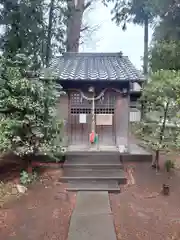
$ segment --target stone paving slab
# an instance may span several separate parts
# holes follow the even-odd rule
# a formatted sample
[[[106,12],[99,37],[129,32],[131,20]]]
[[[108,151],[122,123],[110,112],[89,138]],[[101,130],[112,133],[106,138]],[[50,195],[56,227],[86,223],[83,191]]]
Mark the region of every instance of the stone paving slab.
[[[116,235],[114,229],[112,218],[113,217],[107,214],[101,214],[99,215],[92,215],[88,216],[82,215],[73,216],[71,220],[70,229],[68,236],[68,240],[116,240]]]
[[[86,191],[88,192],[78,192],[77,196],[77,200],[76,207],[74,211],[77,215],[87,215],[100,214],[104,213],[109,214],[111,213],[111,210],[109,202],[109,197],[107,192],[90,192]]]
[[[113,220],[111,214],[111,210],[110,208],[108,192],[78,192],[77,197],[77,201],[76,206],[71,218],[70,226],[68,236],[68,240],[116,240],[116,236],[114,228]]]

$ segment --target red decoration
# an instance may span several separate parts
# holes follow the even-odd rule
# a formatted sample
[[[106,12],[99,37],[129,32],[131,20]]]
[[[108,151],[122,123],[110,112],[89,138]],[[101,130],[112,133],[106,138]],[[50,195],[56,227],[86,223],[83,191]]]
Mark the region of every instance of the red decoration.
[[[91,133],[90,134],[90,142],[93,143],[94,143],[95,137],[95,133],[93,132]]]

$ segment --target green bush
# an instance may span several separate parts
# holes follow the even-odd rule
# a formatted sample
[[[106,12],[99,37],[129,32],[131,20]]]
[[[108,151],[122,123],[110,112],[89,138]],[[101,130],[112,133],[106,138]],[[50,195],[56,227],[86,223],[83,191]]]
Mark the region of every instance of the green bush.
[[[62,137],[61,135],[62,121],[58,120],[56,106],[58,93],[57,95],[56,84],[51,80],[44,80],[38,77],[37,75],[21,69],[20,65],[9,63],[3,59],[1,59],[0,66],[0,89],[1,87],[0,96],[0,152],[12,151],[17,155],[25,159],[36,155],[43,154],[55,157],[61,153]]]
[[[27,186],[32,183],[36,181],[37,179],[37,174],[36,172],[30,173],[25,172],[27,171],[22,171],[20,175],[20,182],[22,185]]]

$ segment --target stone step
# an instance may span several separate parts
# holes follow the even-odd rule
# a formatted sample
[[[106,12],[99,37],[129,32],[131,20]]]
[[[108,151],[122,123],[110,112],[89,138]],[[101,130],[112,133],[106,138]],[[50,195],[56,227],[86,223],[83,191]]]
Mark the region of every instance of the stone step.
[[[96,192],[106,191],[110,193],[120,193],[120,189],[114,188],[109,188],[103,187],[99,188],[95,187],[88,188],[90,187],[83,187],[85,188],[81,187],[83,188],[79,187],[74,187],[76,188],[67,188],[66,190],[69,192],[73,192],[86,191],[90,191],[94,192],[98,191]]]
[[[117,182],[118,181],[106,181],[102,182],[94,181],[86,181],[82,182],[78,181],[71,181],[73,182],[68,182],[68,187],[65,189],[68,191],[76,192],[77,191],[108,191],[110,193],[120,193],[120,188]]]
[[[119,168],[102,169],[98,169],[82,168],[65,168],[63,172],[64,172],[64,176],[90,176],[99,174],[102,175],[104,174],[112,176],[114,174],[118,175],[121,174],[120,171],[124,172],[123,171],[121,168],[117,169]]]
[[[125,162],[129,162],[127,161],[132,162],[151,162],[153,157],[152,154],[140,154],[136,153],[138,154],[130,154],[122,155],[121,154],[120,159],[122,163]]]
[[[65,175],[59,180],[65,182],[72,180],[83,180],[81,181],[88,180],[95,180],[99,181],[106,180],[117,180],[119,184],[120,183],[122,184],[126,183],[127,180],[125,172],[122,170],[85,170],[84,171],[78,170],[71,170],[73,171],[65,172]]]
[[[68,164],[75,164],[73,163],[80,164],[119,164],[120,162],[120,156],[118,155],[78,155],[70,156],[68,155],[67,154],[65,163]]]
[[[105,155],[112,156],[119,155],[119,151],[117,148],[117,151],[72,151],[70,152],[69,150],[66,154],[69,156],[88,156],[90,155],[92,156],[96,155],[94,156],[99,155]]]
[[[92,164],[76,163],[73,164],[65,163],[63,166],[64,169],[69,169],[73,170],[74,169],[83,170],[87,169],[88,171],[88,169],[92,170],[96,169],[100,170],[109,169],[123,169],[123,165],[121,163],[115,164],[101,164],[97,163],[96,165],[96,163]]]
[[[125,172],[121,169],[93,169],[95,170],[89,169],[64,169],[64,175],[67,176],[103,176],[105,175],[109,177],[109,176],[113,176],[113,175],[117,176],[121,176],[122,172],[123,173]]]

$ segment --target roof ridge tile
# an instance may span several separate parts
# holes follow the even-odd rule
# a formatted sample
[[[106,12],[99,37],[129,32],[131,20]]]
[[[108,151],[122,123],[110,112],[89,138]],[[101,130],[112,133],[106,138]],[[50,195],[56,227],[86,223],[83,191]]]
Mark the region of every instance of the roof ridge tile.
[[[120,53],[72,53],[68,52],[70,53],[65,53],[61,56],[54,58],[48,70],[52,71],[52,75],[57,77],[60,80],[95,80],[118,81],[132,81],[130,82],[139,81],[144,81],[145,79],[142,73],[138,70],[135,67],[129,59],[128,56],[124,56]]]

